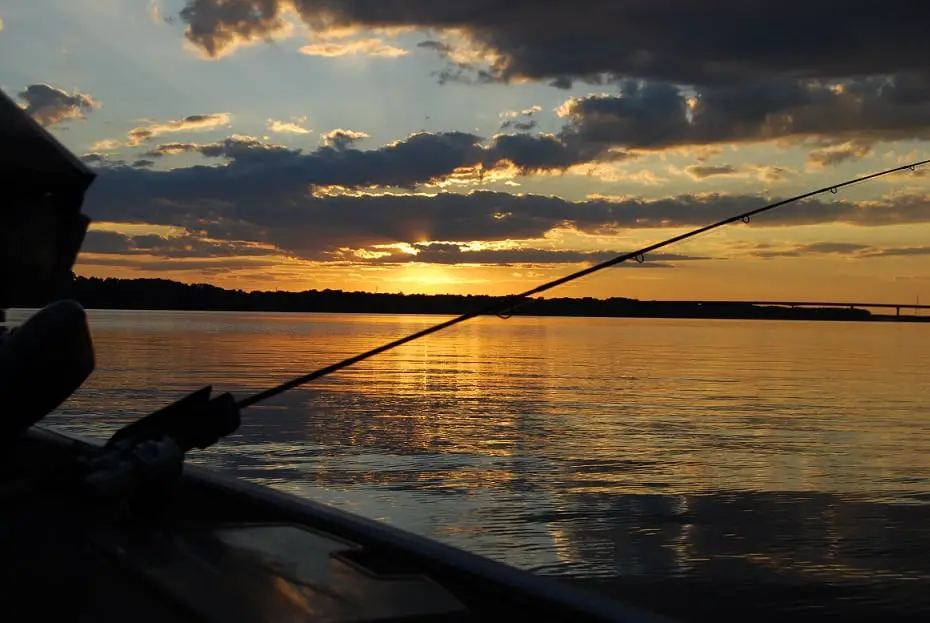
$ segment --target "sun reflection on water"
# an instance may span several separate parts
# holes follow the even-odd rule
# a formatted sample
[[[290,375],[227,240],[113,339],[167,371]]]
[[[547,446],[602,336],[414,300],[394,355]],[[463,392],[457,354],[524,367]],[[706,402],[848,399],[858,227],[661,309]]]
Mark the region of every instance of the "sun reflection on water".
[[[288,492],[328,502],[538,572],[581,578],[678,577],[757,582],[849,582],[930,580],[930,506],[930,424],[925,371],[930,363],[930,332],[913,325],[516,317],[506,322],[486,317],[404,347],[247,411],[240,431],[220,445],[191,459]],[[203,385],[242,396],[435,323],[438,317],[409,316],[158,312],[90,312],[99,364],[90,381],[50,420],[50,424],[98,437]],[[897,587],[896,599],[924,600]]]

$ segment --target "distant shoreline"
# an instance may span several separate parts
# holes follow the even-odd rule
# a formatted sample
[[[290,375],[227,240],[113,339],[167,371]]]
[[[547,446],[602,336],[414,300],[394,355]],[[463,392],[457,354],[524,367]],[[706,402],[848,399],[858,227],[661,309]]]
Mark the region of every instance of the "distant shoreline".
[[[765,316],[744,316],[732,315],[724,316],[702,315],[653,315],[639,314],[635,315],[567,314],[514,313],[513,316],[533,318],[553,317],[560,318],[621,318],[707,320],[772,320],[795,321],[854,322],[930,323],[930,316],[902,316],[871,314],[865,318],[830,317],[826,316],[817,317]],[[202,309],[198,308],[134,307],[84,307],[89,311],[160,311],[236,313],[332,314],[355,315],[412,315],[454,317],[461,314],[431,312],[375,311],[358,310],[348,311],[249,309],[226,309],[218,308]],[[494,316],[492,313],[484,316]]]
[[[311,290],[303,292],[229,290],[206,284],[186,284],[164,279],[131,279],[74,277],[56,296],[76,299],[87,309],[158,311],[209,311],[355,313],[458,315],[479,310],[495,302],[505,302],[507,298],[482,295],[437,295],[348,292],[337,290]],[[747,302],[645,301],[628,298],[531,298],[512,311],[513,316],[534,316],[711,319],[906,322],[930,322],[930,316],[877,314],[855,307],[795,307],[776,305],[760,305]],[[19,301],[10,307],[28,308],[41,307],[41,299]]]

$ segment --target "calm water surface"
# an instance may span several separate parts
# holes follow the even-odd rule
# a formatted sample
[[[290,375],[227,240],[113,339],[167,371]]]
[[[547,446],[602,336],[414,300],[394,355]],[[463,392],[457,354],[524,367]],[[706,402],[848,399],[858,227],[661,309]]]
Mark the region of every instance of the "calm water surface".
[[[518,318],[483,318],[417,342],[247,411],[238,434],[192,460],[302,496],[319,500],[524,568],[648,603],[669,611],[719,614],[722,602],[780,612],[930,614],[930,325],[689,320]],[[414,316],[92,311],[90,315],[98,356],[98,368],[85,387],[47,421],[56,427],[100,437],[206,384],[239,397],[437,322],[440,317]],[[14,324],[26,313],[10,312]]]

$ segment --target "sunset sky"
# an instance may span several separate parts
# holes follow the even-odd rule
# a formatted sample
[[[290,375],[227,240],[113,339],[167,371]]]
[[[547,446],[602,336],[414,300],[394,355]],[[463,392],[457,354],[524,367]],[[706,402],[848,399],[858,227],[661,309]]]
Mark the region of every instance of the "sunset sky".
[[[0,87],[100,173],[84,205],[94,222],[77,267],[80,275],[158,277],[247,289],[334,288],[388,292],[508,293],[770,201],[930,156],[930,6],[917,0],[842,4],[829,0],[341,0],[73,0],[9,0],[0,5]],[[555,291],[551,295],[677,299],[792,299],[930,303],[930,167],[814,199],[696,239]]]

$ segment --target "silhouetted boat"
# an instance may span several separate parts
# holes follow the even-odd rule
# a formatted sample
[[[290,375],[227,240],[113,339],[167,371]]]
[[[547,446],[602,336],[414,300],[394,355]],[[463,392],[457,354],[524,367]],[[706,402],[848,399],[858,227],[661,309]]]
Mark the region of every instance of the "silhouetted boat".
[[[161,621],[465,621],[469,620],[660,621],[661,617],[342,511],[199,468],[183,466],[184,452],[210,445],[239,426],[239,410],[228,393],[212,399],[208,387],[121,430],[105,444],[44,429],[36,424],[81,385],[95,365],[84,309],[72,301],[57,301],[4,336],[0,348],[0,441],[4,445],[0,469],[0,553],[3,571],[0,586],[0,620]],[[90,220],[81,213],[84,193],[96,176],[5,95],[0,92],[0,183],[11,203],[0,231],[4,256],[0,267],[0,308],[24,294],[50,294],[70,272]]]
[[[35,427],[7,449],[4,479],[7,487],[1,541],[4,569],[0,607],[4,620],[14,620],[13,613],[28,613],[39,620],[136,621],[468,621],[472,620],[657,621],[662,619],[562,585],[346,512],[188,465],[179,481],[160,495],[101,497],[71,486],[31,480],[51,465],[64,465],[100,448],[96,445]]]

